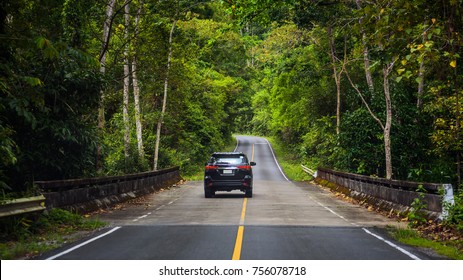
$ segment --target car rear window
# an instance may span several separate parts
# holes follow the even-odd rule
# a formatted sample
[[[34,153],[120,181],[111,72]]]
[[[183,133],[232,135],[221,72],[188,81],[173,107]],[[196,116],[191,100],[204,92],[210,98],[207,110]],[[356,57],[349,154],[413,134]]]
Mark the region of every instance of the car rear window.
[[[210,163],[215,164],[246,164],[247,162],[247,160],[245,156],[241,155],[232,156],[228,155],[223,155],[218,156],[215,156],[211,157]]]

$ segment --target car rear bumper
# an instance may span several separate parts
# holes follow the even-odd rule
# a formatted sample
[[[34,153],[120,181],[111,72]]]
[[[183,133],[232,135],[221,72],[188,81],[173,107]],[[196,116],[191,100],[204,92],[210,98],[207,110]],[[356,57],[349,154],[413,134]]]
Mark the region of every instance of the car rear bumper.
[[[246,191],[252,189],[252,178],[247,178],[240,180],[214,180],[210,178],[206,177],[204,183],[204,185],[205,189],[209,189],[215,191],[228,191],[237,190]]]

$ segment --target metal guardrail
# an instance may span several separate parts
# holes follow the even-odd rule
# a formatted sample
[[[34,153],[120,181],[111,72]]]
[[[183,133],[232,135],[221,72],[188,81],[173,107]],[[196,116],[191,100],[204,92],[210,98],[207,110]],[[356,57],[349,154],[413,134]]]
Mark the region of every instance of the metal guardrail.
[[[302,168],[304,172],[308,173],[310,175],[315,178],[316,176],[317,178],[317,171],[315,171],[303,165],[301,165]]]
[[[42,195],[39,196],[16,199],[5,202],[0,204],[0,218],[17,215],[22,214],[35,212],[42,211],[46,209],[45,204],[45,197]]]

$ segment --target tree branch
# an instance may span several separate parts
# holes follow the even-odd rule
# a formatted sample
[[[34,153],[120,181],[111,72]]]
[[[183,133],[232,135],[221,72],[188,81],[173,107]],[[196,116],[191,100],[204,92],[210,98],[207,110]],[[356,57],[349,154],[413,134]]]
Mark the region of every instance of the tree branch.
[[[351,85],[355,90],[357,92],[368,111],[375,121],[379,124],[383,131],[384,131],[385,127],[381,120],[374,114],[369,105],[366,101],[358,87],[354,84],[346,68],[345,69],[345,65],[343,65],[344,71]]]

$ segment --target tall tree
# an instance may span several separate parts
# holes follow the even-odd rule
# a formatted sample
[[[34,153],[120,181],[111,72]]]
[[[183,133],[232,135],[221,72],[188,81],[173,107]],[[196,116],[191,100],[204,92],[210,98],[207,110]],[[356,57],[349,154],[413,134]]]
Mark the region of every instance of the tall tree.
[[[346,61],[341,61],[337,56],[333,33],[331,24],[327,28],[327,33],[328,37],[331,61],[333,70],[333,74],[336,86],[336,133],[338,134],[340,133],[341,119],[341,80],[344,68],[343,65]],[[340,61],[342,65],[338,68]],[[343,55],[346,56],[346,54]]]
[[[123,56],[123,67],[124,71],[123,84],[123,112],[124,134],[124,150],[125,158],[128,159],[130,155],[130,126],[129,109],[130,87],[130,73],[129,44],[130,14],[130,2],[125,2],[125,11],[124,18],[125,22],[124,35],[124,40],[125,44]]]
[[[347,50],[345,45],[346,39],[344,34],[344,47],[343,58],[338,53],[336,45],[336,33],[346,33],[347,31],[342,29],[344,28],[346,19],[344,17],[350,12],[349,8],[344,7],[344,4],[334,1],[310,1],[300,0],[295,2],[295,7],[294,20],[300,28],[311,29],[317,26],[323,26],[326,30],[328,46],[327,54],[330,58],[333,71],[333,78],[336,88],[336,133],[339,134],[341,125],[341,106],[342,102],[341,97],[342,90],[341,85],[342,74],[344,70],[345,57],[347,54]]]
[[[163,99],[162,104],[161,114],[158,120],[157,126],[155,150],[153,164],[153,170],[157,170],[158,166],[159,152],[162,123],[163,123],[167,105],[167,101],[169,84],[169,76],[171,65],[172,56],[173,50],[173,38],[176,25],[178,19],[175,18],[172,23],[171,30],[169,34],[169,48],[164,83]]]
[[[136,132],[138,152],[140,158],[143,159],[145,155],[144,151],[143,140],[143,128],[141,119],[140,98],[140,89],[138,81],[137,71],[137,67],[138,63],[136,54],[133,55],[132,62],[132,81],[133,85],[134,105],[135,116]],[[139,5],[140,5],[136,15],[134,33],[134,45],[138,45],[139,25],[142,11],[143,7],[143,1],[141,1]]]
[[[367,35],[364,28],[361,28],[362,46],[363,57],[366,80],[369,89],[373,94],[374,90],[374,84],[372,75],[370,59],[369,50],[367,43],[367,39],[366,37]],[[360,0],[355,0],[358,10],[362,10],[362,1]],[[362,25],[363,17],[364,16],[360,16],[359,20],[359,24]]]
[[[117,0],[108,0],[105,19],[103,25],[103,29],[102,44],[99,56],[100,68],[100,73],[104,76],[106,72],[107,54],[110,42],[111,32],[113,21],[113,17]],[[103,131],[105,124],[105,89],[102,88],[100,91],[100,98],[98,114],[98,125],[100,137],[102,137]],[[99,143],[97,149],[97,168],[101,173],[103,160],[102,157],[102,145],[103,144]]]

